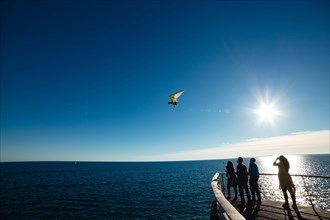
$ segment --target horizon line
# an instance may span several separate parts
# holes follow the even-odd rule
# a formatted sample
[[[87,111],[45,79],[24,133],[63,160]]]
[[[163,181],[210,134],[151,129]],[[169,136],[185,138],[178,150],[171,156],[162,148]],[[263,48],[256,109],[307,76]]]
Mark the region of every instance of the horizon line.
[[[117,160],[119,161],[113,160],[31,160],[11,161],[0,161],[0,163],[48,163],[46,162],[53,163],[59,163],[63,162],[68,163],[141,163],[145,162],[149,163],[160,162],[192,162],[205,161],[226,160],[234,160],[238,158],[239,156],[237,157],[226,157],[222,158],[206,159],[192,159],[172,160]],[[284,155],[290,156],[294,156],[323,155],[330,155],[330,153],[304,153],[300,154],[286,154]],[[254,157],[256,158],[269,157],[273,156],[275,157],[278,155],[269,154],[267,155]],[[245,158],[253,158],[249,156],[245,156],[247,157],[242,157]]]

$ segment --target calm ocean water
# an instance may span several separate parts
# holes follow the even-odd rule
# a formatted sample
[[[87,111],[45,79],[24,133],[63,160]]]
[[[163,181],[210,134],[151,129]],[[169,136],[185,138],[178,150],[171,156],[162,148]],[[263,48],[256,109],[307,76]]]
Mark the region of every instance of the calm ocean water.
[[[0,163],[0,219],[209,219],[211,203],[214,199],[210,183],[215,172],[224,172],[227,159],[225,160],[191,161],[187,162],[55,162],[32,162]],[[291,174],[330,175],[330,155],[290,156]],[[320,191],[318,198],[314,202],[319,208],[330,209],[329,181],[321,179],[321,183],[315,184],[315,180],[306,179],[306,184],[314,191]],[[281,197],[276,194],[279,190],[277,176],[274,180],[270,179],[260,179],[261,185],[268,189],[262,195],[269,198],[281,200]],[[278,173],[271,164],[276,157],[256,158],[261,173]],[[309,205],[306,199],[306,192],[301,181],[296,178],[295,183],[298,189],[298,204]],[[245,158],[244,163],[248,165],[249,158]],[[270,185],[277,181],[276,186]],[[236,164],[236,159],[231,160]]]

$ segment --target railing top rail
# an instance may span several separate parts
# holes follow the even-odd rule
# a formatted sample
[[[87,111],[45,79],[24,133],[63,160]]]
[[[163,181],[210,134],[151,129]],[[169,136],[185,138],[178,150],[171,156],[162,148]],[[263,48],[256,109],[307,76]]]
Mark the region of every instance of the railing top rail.
[[[289,174],[292,176],[302,177],[313,178],[321,178],[330,179],[330,176],[313,175],[309,175],[297,174]],[[261,175],[276,175],[276,176],[279,174],[273,174],[263,173],[258,174]]]
[[[289,174],[292,176],[302,177],[313,178],[321,178],[330,179],[330,176],[315,175],[311,175],[295,174]],[[258,175],[267,175],[272,176],[276,176],[279,174],[265,173],[261,173]],[[220,172],[220,174],[225,174],[224,172]]]
[[[230,220],[231,219],[240,220],[245,220],[245,218],[237,211],[235,207],[233,207],[231,203],[226,199],[218,185],[218,183],[219,173],[216,173],[213,177],[211,182],[211,186],[215,195],[216,199],[225,212],[226,213],[225,218],[226,220],[228,216]]]

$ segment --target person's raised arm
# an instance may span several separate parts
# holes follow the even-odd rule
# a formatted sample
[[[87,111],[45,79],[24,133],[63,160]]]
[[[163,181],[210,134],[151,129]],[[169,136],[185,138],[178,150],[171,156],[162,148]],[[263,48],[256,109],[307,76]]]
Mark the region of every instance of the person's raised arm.
[[[280,161],[279,162],[279,157],[277,157],[273,163],[273,166],[278,166]],[[278,161],[278,162],[277,163],[277,161]]]

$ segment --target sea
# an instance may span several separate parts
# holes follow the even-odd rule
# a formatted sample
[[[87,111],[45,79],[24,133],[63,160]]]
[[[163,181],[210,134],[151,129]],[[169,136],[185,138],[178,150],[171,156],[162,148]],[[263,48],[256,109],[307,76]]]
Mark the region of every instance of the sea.
[[[214,195],[211,186],[211,180],[216,172],[224,172],[227,161],[231,160],[236,166],[236,158],[214,160],[167,162],[33,162],[0,162],[0,219],[206,219],[210,219],[211,204],[214,199]],[[309,178],[295,177],[294,182],[296,186],[298,206],[311,206],[311,201],[318,208],[330,211],[330,181],[326,178]],[[323,155],[292,155],[287,157],[291,165],[290,174],[330,176],[330,154]],[[262,199],[283,200],[278,185],[278,177],[274,176],[261,176],[259,180],[262,194]],[[261,173],[277,173],[277,168],[271,165],[277,156],[255,158]],[[248,168],[249,158],[244,158],[243,162]]]

